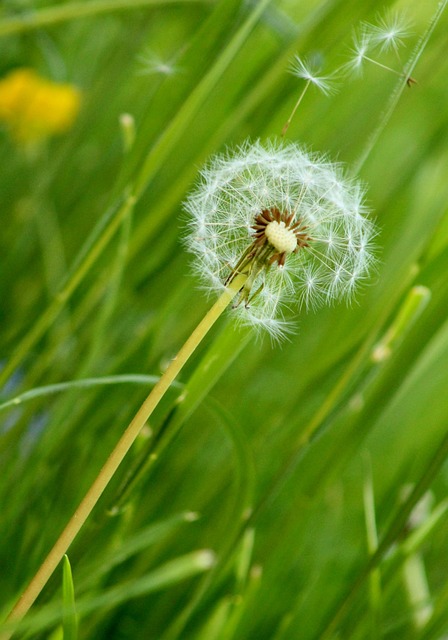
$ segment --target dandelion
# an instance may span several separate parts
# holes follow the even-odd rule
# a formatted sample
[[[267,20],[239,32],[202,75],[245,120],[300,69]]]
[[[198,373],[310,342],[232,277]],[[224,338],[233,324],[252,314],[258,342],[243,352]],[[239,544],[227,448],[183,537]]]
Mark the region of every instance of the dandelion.
[[[4,122],[9,130],[13,139],[22,144],[33,143],[55,134],[63,133],[71,127],[77,116],[80,106],[80,91],[75,87],[69,84],[58,84],[39,76],[33,69],[21,68],[11,72],[0,81],[0,121]]]
[[[199,184],[187,199],[185,207],[190,217],[185,245],[195,256],[194,267],[206,289],[219,293],[231,285],[237,276],[245,275],[245,281],[234,303],[234,312],[240,322],[268,330],[276,339],[292,326],[287,313],[302,307],[314,307],[341,299],[350,299],[359,283],[365,279],[373,262],[372,242],[375,232],[372,223],[365,215],[363,191],[358,182],[346,179],[338,165],[329,162],[325,157],[309,153],[297,144],[246,142],[236,152],[217,156],[202,170]]]

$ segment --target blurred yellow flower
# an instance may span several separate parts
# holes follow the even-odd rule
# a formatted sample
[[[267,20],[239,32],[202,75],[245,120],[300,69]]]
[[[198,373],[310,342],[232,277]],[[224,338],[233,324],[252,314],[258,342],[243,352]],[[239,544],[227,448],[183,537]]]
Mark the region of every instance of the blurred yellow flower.
[[[36,142],[51,135],[64,132],[71,127],[79,112],[81,95],[79,89],[69,84],[57,84],[38,75],[33,69],[21,68],[11,72],[0,81],[0,120],[6,124],[13,138],[20,143]]]

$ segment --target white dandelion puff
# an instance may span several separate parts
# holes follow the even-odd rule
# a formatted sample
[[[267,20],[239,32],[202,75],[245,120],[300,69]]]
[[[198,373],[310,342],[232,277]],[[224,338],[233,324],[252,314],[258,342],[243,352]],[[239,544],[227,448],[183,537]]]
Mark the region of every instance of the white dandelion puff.
[[[292,318],[300,307],[315,308],[323,304],[352,297],[359,283],[366,278],[373,263],[372,241],[375,235],[374,225],[366,215],[362,188],[358,182],[345,177],[339,165],[329,162],[325,156],[310,153],[296,143],[269,142],[265,144],[246,142],[237,150],[215,156],[201,172],[199,183],[186,200],[185,208],[189,216],[186,246],[195,257],[194,265],[205,289],[220,293],[242,274],[247,278],[237,297],[232,311],[240,322],[262,329],[278,337],[290,328]]]

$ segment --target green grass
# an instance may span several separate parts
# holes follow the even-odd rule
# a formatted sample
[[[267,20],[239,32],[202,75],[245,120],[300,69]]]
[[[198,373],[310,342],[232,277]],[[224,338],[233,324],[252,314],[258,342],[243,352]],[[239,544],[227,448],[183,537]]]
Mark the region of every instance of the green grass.
[[[245,140],[278,136],[304,84],[286,72],[293,55],[319,54],[328,73],[345,63],[353,27],[390,7],[404,9],[413,26],[401,54],[419,83],[411,88],[391,74],[367,65],[362,79],[343,79],[338,92],[327,97],[308,91],[286,135],[355,168],[368,188],[368,201],[379,226],[377,271],[352,305],[339,305],[297,317],[297,333],[279,346],[234,327],[230,313],[213,328],[159,406],[75,542],[25,620],[21,634],[39,638],[251,640],[309,640],[324,638],[434,640],[448,634],[447,536],[448,426],[448,215],[448,106],[447,10],[436,2],[306,1],[102,2],[55,3],[7,0],[0,9],[0,77],[16,67],[32,67],[45,77],[79,86],[83,95],[82,110],[74,128],[28,153],[13,142],[5,129],[0,133],[1,301],[0,496],[0,609],[3,620],[44,559],[147,393],[212,303],[199,289],[181,242],[185,221],[181,203],[211,153]],[[119,117],[126,112],[135,118],[135,141],[126,147]],[[169,75],[154,67],[155,56],[173,68]],[[387,53],[382,58],[396,67],[395,56]]]

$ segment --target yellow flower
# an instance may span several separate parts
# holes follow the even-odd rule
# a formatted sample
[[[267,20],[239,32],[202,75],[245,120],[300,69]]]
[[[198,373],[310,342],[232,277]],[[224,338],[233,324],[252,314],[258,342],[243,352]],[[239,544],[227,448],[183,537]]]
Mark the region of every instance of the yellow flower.
[[[81,95],[77,88],[69,84],[57,84],[38,75],[33,69],[21,68],[11,72],[0,81],[0,120],[6,124],[13,138],[20,143],[35,142],[52,135],[64,132],[71,127],[79,112]]]

